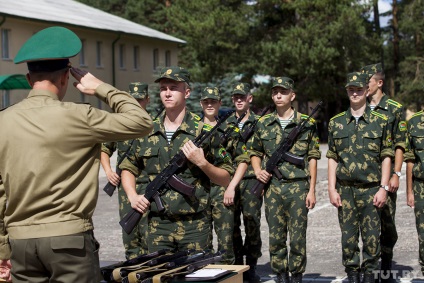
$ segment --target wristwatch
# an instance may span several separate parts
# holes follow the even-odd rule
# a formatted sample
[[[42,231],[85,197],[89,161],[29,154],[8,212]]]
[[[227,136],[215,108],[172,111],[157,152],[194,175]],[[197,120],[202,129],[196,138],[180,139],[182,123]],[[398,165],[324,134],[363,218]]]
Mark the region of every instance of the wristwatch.
[[[401,172],[394,172],[394,174],[395,174],[399,177],[401,177]]]
[[[390,190],[389,189],[388,185],[380,185],[380,188],[382,188],[386,191]]]

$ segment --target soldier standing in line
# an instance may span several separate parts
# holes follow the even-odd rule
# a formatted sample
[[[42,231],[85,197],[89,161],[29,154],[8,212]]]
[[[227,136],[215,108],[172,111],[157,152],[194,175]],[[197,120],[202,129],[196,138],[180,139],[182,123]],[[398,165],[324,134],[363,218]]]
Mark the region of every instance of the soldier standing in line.
[[[370,109],[367,104],[367,92],[368,76],[358,72],[348,74],[346,88],[350,103],[348,110],[337,115],[329,121],[329,133],[327,157],[328,161],[328,191],[331,204],[338,209],[338,215],[342,236],[342,261],[350,283],[359,283],[359,277],[361,269],[360,258],[359,235],[361,235],[363,244],[362,251],[364,279],[363,283],[374,283],[375,274],[378,270],[378,263],[380,255],[380,234],[381,230],[380,213],[387,200],[388,183],[390,178],[391,159],[394,155],[390,125],[387,117]]]
[[[280,180],[271,176],[264,168],[267,161],[275,150],[298,124],[309,117],[296,111],[292,106],[292,102],[296,97],[293,80],[287,77],[277,77],[272,80],[272,99],[276,107],[275,112],[264,116],[260,119],[253,137],[248,145],[252,165],[258,180],[263,183],[270,183],[264,197],[266,218],[269,226],[269,242],[271,265],[273,272],[277,274],[277,283],[289,283],[289,273],[291,273],[291,283],[300,283],[306,267],[306,241],[307,219],[309,209],[313,209],[316,203],[315,189],[317,174],[317,160],[321,158],[321,153],[319,149],[319,141],[315,119],[310,118],[290,150],[291,153],[303,159],[306,167],[300,167],[283,160],[279,163],[278,168],[284,178]],[[287,245],[288,234],[290,238],[290,252]]]
[[[231,182],[227,188],[224,197],[224,203],[227,205],[235,204],[235,213],[234,238],[233,243],[235,255],[235,265],[244,265],[244,256],[246,256],[246,263],[250,268],[248,271],[243,273],[244,280],[251,283],[260,282],[260,278],[256,273],[257,260],[262,256],[261,250],[262,244],[260,232],[262,199],[259,199],[250,193],[250,188],[255,180],[255,176],[252,168],[248,163],[242,162],[238,166]],[[251,93],[249,84],[245,83],[238,83],[233,86],[232,97],[236,112],[236,115],[229,118],[227,122],[234,125],[239,117],[245,113],[247,113],[237,126],[242,134],[257,117],[250,109],[250,103],[252,103],[253,97]],[[245,238],[243,243],[241,231],[241,218],[242,216],[245,229]]]
[[[381,279],[381,283],[392,283],[395,281],[391,271],[392,267],[393,249],[397,241],[398,237],[395,224],[395,219],[397,192],[399,185],[399,179],[401,176],[401,171],[406,143],[406,134],[407,126],[406,126],[404,109],[401,104],[389,98],[382,90],[385,78],[381,63],[364,66],[360,71],[369,76],[368,93],[369,106],[373,110],[388,117],[388,122],[392,131],[392,135],[395,152],[395,156],[394,161],[392,158],[391,175],[390,180],[388,184],[389,188],[388,193],[388,199],[381,212],[381,233],[380,237],[381,251],[381,270],[379,274],[379,278],[376,278],[376,283]]]
[[[118,188],[118,199],[120,220],[131,210],[131,205],[121,184],[121,176],[115,172],[115,170],[111,168],[110,162],[110,158],[117,149],[117,158],[118,162],[124,158],[124,155],[132,144],[133,140],[127,140],[129,141],[103,143],[101,151],[101,164],[107,176],[108,182]],[[146,233],[147,227],[147,218],[143,216],[136,229],[135,228],[131,234],[128,234],[123,231],[122,238],[125,251],[125,256],[127,260],[137,257],[139,255],[147,253]],[[134,82],[129,84],[129,92],[131,96],[135,98],[142,108],[146,110],[147,106],[150,101],[148,93],[148,84],[139,82]],[[140,179],[145,175],[142,173],[139,177]],[[137,184],[141,183],[138,179]]]
[[[424,159],[424,111],[419,111],[412,116],[408,123],[407,139],[408,141],[407,149],[405,155],[405,160],[407,164],[406,176],[407,178],[406,185],[407,201],[407,205],[414,208],[415,218],[419,244],[419,263],[421,267],[421,271],[424,276],[424,165],[423,161]]]
[[[32,88],[27,98],[16,104],[0,112],[0,151],[2,155],[0,162],[0,260],[0,266],[10,266],[9,259],[12,265],[12,279],[14,283],[25,282],[79,282],[96,283],[100,281],[100,272],[98,251],[99,245],[94,236],[92,218],[98,199],[98,177],[101,142],[138,138],[149,133],[152,128],[152,122],[149,116],[128,93],[119,90],[101,81],[86,71],[71,67],[69,58],[76,56],[81,50],[81,41],[75,33],[64,27],[50,27],[33,34],[21,48],[14,59],[15,63],[27,63],[28,69],[27,79]],[[110,106],[114,113],[97,109],[88,105],[62,101],[67,91],[70,75],[77,80],[72,84],[83,94],[97,97]]]
[[[153,131],[145,138],[136,140],[125,160],[121,163],[122,175],[122,183],[132,207],[141,213],[148,212],[148,223],[149,227],[147,243],[149,253],[167,248],[180,250],[189,249],[204,250],[210,247],[211,226],[208,211],[210,204],[210,194],[211,183],[226,187],[230,181],[230,177],[233,172],[230,156],[226,154],[225,149],[212,146],[214,139],[207,140],[203,147],[196,147],[192,140],[203,130],[207,130],[199,116],[188,111],[186,107],[186,101],[190,96],[190,75],[186,69],[179,67],[165,67],[160,71],[160,76],[156,81],[160,86],[160,97],[166,111],[153,122],[154,126]],[[156,203],[150,203],[144,196],[144,191],[146,187],[168,164],[172,157],[176,155],[181,149],[188,159],[187,165],[177,176],[195,187],[195,196],[186,196],[171,188],[164,191],[160,197],[165,208],[163,212],[158,211]],[[137,193],[135,180],[143,170],[147,177],[141,185],[141,190]]]

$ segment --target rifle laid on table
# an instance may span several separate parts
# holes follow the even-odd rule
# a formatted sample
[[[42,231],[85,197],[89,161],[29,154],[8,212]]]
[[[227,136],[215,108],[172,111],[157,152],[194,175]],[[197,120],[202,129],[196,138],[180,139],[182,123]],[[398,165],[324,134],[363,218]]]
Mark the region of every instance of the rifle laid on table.
[[[260,114],[259,118],[254,120],[254,122],[250,124],[246,130],[242,132],[241,136],[243,141],[246,142],[249,140],[252,135],[255,128],[260,118],[264,116],[267,113],[271,106],[270,105],[263,109],[263,110]]]
[[[244,112],[236,121],[235,125],[228,126],[226,130],[221,134],[220,139],[220,143],[224,146],[230,136],[238,125],[246,115],[247,113],[248,112]]]
[[[304,159],[290,153],[289,151],[295,142],[298,136],[306,124],[313,116],[318,110],[321,106],[323,102],[321,100],[316,107],[312,111],[308,118],[304,120],[296,126],[280,144],[279,146],[273,153],[265,165],[265,169],[267,172],[276,176],[278,180],[281,180],[283,177],[281,173],[278,168],[278,163],[282,160],[286,161],[303,168],[304,166]],[[255,185],[251,188],[250,192],[259,198],[261,197],[262,191],[266,184],[256,180]]]
[[[176,175],[179,170],[185,167],[187,160],[187,158],[181,149],[170,161],[168,165],[147,185],[144,196],[151,202],[154,201],[156,204],[159,212],[161,212],[165,209],[160,198],[161,193],[167,188],[171,187],[175,190],[187,196],[194,196],[195,192],[195,187],[192,185],[187,183],[182,179]],[[119,223],[127,234],[130,234],[142,217],[142,213],[133,208],[132,210],[123,217]],[[217,124],[209,131],[202,130],[200,134],[195,138],[193,142],[197,147],[201,147],[204,142],[210,138],[221,125],[233,112],[229,112],[218,119]]]
[[[117,163],[115,172],[121,177],[122,169],[119,168],[120,165],[124,160],[128,154],[130,150],[131,149],[135,139],[131,141],[131,143],[125,152]],[[103,189],[109,196],[112,196],[117,186],[114,185],[109,182],[108,182]],[[154,120],[163,112],[164,108],[165,107],[163,107],[159,109],[157,115],[152,119]],[[119,187],[119,182],[118,185]]]

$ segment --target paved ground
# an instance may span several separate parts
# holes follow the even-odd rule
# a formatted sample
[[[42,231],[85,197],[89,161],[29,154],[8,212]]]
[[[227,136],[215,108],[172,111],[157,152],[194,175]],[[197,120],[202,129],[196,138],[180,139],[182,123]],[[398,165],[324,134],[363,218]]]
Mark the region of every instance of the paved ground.
[[[338,223],[336,209],[329,203],[327,193],[327,160],[325,156],[327,145],[322,145],[323,158],[318,162],[317,206],[309,212],[307,239],[307,245],[308,261],[304,281],[330,282],[345,281],[344,269],[341,263],[341,246],[340,241],[341,235]],[[418,241],[413,210],[406,205],[405,194],[405,165],[402,170],[401,185],[398,194],[396,220],[399,237],[394,253],[394,267],[398,280],[404,282],[410,281],[417,282],[424,282],[418,262]],[[110,197],[101,190],[106,183],[105,173],[100,168],[100,184],[98,205],[94,215],[95,235],[101,245],[100,258],[104,265],[110,262],[124,260],[124,256],[118,213],[118,203],[116,194]],[[263,213],[261,229],[263,245],[262,249],[263,255],[258,262],[258,272],[263,282],[273,282],[273,275],[270,268],[268,238],[268,227]],[[114,155],[112,162],[117,160]]]

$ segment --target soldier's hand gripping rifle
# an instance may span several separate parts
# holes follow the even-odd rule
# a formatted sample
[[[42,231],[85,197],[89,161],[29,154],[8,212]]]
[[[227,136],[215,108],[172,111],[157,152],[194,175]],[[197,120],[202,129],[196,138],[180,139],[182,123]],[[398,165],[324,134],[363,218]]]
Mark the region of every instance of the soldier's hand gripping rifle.
[[[188,196],[193,196],[195,192],[195,187],[192,185],[187,183],[175,174],[186,165],[187,158],[181,149],[171,160],[166,168],[159,173],[147,186],[144,195],[147,200],[155,202],[159,212],[163,211],[165,209],[161,200],[160,195],[163,190],[169,186],[181,193]],[[138,211],[133,209],[123,217],[119,223],[127,234],[130,234],[131,232],[140,220],[143,215]],[[201,147],[204,142],[210,138],[221,125],[233,112],[229,112],[218,119],[217,124],[209,131],[203,131],[195,138],[193,142],[197,147]]]
[[[267,113],[271,106],[269,105],[261,112],[259,118],[254,121],[254,122],[250,124],[246,130],[241,133],[243,134],[241,134],[243,142],[247,142],[252,135],[257,124],[260,118],[264,116]]]
[[[115,172],[120,176],[121,176],[122,171],[119,167],[119,166],[124,160],[128,154],[134,142],[134,140],[132,140],[131,143],[125,152],[122,156],[117,163]],[[112,183],[108,182],[103,189],[109,196],[112,196],[117,186],[113,185]],[[153,119],[154,120],[163,112],[164,108],[163,106],[162,108],[160,108],[157,114]],[[118,185],[119,187],[119,182]]]
[[[248,112],[244,112],[236,121],[235,125],[230,125],[220,137],[220,141],[221,145],[225,145],[225,144],[232,133],[235,129],[236,126],[237,128],[239,123],[240,123],[247,113]]]
[[[321,100],[316,107],[312,111],[308,118],[304,120],[293,129],[286,138],[282,141],[277,149],[273,153],[269,159],[266,164],[265,169],[268,173],[273,174],[280,180],[284,177],[278,169],[278,163],[282,160],[284,160],[298,166],[304,167],[304,159],[290,153],[289,151],[295,142],[298,136],[301,132],[303,128],[306,124],[313,116],[318,110],[321,106],[323,102]],[[251,188],[250,192],[259,198],[261,197],[262,191],[266,184],[256,180],[255,185]]]

